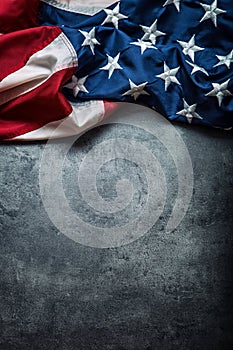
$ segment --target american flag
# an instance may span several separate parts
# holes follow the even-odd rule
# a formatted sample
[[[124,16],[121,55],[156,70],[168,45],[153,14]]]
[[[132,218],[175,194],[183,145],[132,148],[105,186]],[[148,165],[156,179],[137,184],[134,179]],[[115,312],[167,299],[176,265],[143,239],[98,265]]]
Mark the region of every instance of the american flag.
[[[25,0],[7,0],[0,3],[0,67],[0,140],[28,140],[49,138],[52,133],[63,120],[67,118],[66,128],[60,136],[55,133],[55,137],[77,134],[94,125],[110,114],[119,102],[139,103],[156,110],[171,121],[178,121],[190,124],[199,124],[227,129],[231,129],[233,125],[233,11],[232,0],[125,0],[118,1],[96,0],[34,0],[29,3]]]

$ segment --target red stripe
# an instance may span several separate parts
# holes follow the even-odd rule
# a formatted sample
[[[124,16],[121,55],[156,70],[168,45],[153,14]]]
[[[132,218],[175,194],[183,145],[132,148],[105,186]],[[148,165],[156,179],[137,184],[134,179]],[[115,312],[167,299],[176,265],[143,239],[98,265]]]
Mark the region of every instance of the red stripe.
[[[0,5],[0,32],[5,33],[37,26],[39,23],[39,12],[40,0],[1,0]]]
[[[72,107],[64,96],[60,91],[65,82],[70,79],[77,68],[70,68],[68,69],[62,70],[56,73],[42,85],[35,89],[1,106],[0,107],[0,139],[10,139],[41,127],[50,122],[64,118],[72,112]]]
[[[8,75],[23,67],[31,56],[45,47],[49,44],[61,33],[61,29],[57,27],[52,27],[45,26],[41,27],[23,30],[0,36],[0,81]]]

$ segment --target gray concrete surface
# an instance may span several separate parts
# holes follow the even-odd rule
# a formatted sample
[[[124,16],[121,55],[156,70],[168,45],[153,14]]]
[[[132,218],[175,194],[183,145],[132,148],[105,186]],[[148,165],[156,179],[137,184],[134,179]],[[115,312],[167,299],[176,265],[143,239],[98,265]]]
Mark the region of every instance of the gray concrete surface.
[[[177,190],[175,168],[164,147],[156,143],[151,135],[145,134],[134,127],[118,125],[107,125],[98,127],[82,136],[71,149],[64,165],[64,188],[72,206],[83,219],[104,227],[118,225],[124,221],[126,217],[105,218],[92,213],[82,203],[76,179],[79,162],[94,144],[119,134],[144,140],[149,148],[160,157],[166,176],[170,176],[167,199],[163,215],[147,234],[130,244],[119,248],[97,249],[81,245],[69,239],[52,224],[41,202],[38,176],[41,157],[45,146],[44,142],[25,144],[0,144],[0,178],[0,233],[1,237],[0,254],[0,350],[177,350],[229,350],[233,348],[233,285],[232,281],[233,199],[233,155],[233,144],[232,133],[204,128],[175,125],[176,130],[180,133],[190,153],[194,171],[194,192],[190,207],[184,219],[174,232],[166,234],[163,229]],[[98,190],[103,197],[110,199],[115,196],[114,187],[118,171],[129,173],[136,186],[141,186],[141,197],[132,199],[141,203],[146,193],[145,180],[139,169],[126,161],[118,160],[101,170],[97,178]],[[137,215],[137,205],[128,209],[127,218]]]

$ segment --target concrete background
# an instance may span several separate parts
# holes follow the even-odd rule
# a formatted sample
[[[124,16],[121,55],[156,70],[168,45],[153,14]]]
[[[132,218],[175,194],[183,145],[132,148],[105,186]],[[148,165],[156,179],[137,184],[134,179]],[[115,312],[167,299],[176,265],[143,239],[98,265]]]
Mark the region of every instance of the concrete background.
[[[71,205],[87,220],[94,221],[98,219],[88,216],[77,189],[76,175],[78,162],[95,143],[118,134],[148,138],[148,146],[152,151],[156,148],[165,169],[171,178],[165,211],[156,225],[144,236],[131,244],[119,248],[97,249],[78,244],[66,237],[51,223],[41,201],[38,176],[41,156],[45,146],[45,142],[14,144],[1,143],[0,166],[1,171],[0,188],[1,193],[0,204],[0,350],[187,350],[229,350],[233,348],[233,285],[232,281],[233,197],[233,144],[232,133],[206,128],[175,125],[187,146],[193,163],[194,175],[194,192],[189,211],[177,229],[168,235],[163,232],[169,205],[174,202],[175,190],[175,171],[162,146],[158,149],[150,135],[142,136],[136,128],[119,125],[104,125],[88,132],[71,148],[64,172],[64,186]],[[110,170],[103,169],[99,179],[103,196],[112,198],[111,173],[120,169],[138,175],[139,170],[125,162],[110,164]],[[142,177],[139,187],[144,184]],[[101,187],[102,182],[108,187]]]

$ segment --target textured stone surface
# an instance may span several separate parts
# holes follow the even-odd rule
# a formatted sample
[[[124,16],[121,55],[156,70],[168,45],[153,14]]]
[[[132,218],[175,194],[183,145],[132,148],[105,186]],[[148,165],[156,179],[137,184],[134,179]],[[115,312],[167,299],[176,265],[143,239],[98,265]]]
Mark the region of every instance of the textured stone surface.
[[[175,170],[163,147],[157,148],[149,135],[145,136],[134,128],[118,125],[97,127],[84,135],[71,149],[64,166],[64,187],[73,209],[78,211],[84,220],[104,226],[119,225],[121,218],[117,215],[104,220],[89,212],[81,201],[76,179],[78,162],[95,142],[113,137],[117,134],[136,135],[139,141],[144,137],[149,148],[159,150],[164,170],[170,177],[166,208],[158,223],[145,236],[130,244],[119,248],[97,249],[80,245],[59,232],[50,221],[41,201],[38,176],[41,156],[46,143],[18,144],[1,144],[0,161],[1,174],[0,223],[1,240],[0,251],[0,350],[175,350],[227,350],[233,348],[233,291],[232,274],[233,204],[232,197],[233,145],[232,134],[218,130],[206,129],[176,125],[190,153],[194,170],[194,193],[188,213],[177,229],[168,235],[162,231],[166,218],[166,211],[174,200],[176,188],[175,179]],[[145,178],[135,166],[121,160],[102,169],[97,178],[98,190],[103,197],[114,198],[114,187],[117,171],[129,173],[135,184],[142,187],[139,203],[143,203],[146,191]],[[128,209],[127,219],[138,212],[135,205]],[[107,180],[112,173],[113,179]]]

